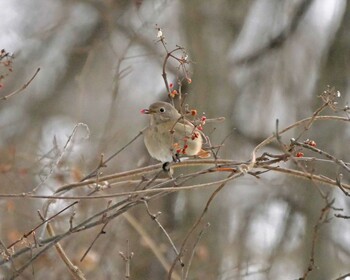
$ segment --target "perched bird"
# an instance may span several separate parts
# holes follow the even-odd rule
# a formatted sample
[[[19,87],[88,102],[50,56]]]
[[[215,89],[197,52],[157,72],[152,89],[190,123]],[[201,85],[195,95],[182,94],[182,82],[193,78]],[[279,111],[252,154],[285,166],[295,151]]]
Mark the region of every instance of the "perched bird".
[[[154,158],[164,163],[174,161],[176,161],[180,155],[197,156],[204,158],[210,156],[209,152],[202,150],[203,138],[202,134],[199,131],[193,124],[188,121],[184,120],[180,113],[169,103],[159,101],[150,105],[149,109],[144,109],[140,112],[150,115],[150,123],[144,132],[144,139],[145,145],[150,155]]]

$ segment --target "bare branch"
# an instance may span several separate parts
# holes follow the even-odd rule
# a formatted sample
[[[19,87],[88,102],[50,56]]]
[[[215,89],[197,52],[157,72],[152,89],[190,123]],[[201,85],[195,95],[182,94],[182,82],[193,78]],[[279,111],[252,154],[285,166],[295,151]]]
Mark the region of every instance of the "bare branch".
[[[0,98],[0,100],[7,100],[13,96],[25,90],[35,78],[39,72],[40,70],[40,68],[37,68],[36,72],[34,74],[29,80],[28,82],[27,82],[20,88],[7,95]]]

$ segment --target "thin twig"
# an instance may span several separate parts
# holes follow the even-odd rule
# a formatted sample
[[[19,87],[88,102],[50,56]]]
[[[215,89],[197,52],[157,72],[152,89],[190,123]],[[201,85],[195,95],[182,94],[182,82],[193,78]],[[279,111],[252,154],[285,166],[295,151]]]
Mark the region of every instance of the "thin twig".
[[[142,225],[141,225],[130,213],[126,212],[122,215],[127,221],[136,231],[144,240],[147,245],[153,253],[158,260],[165,271],[169,271],[170,267],[170,265],[167,260],[165,256],[163,254],[158,242],[155,242],[152,238],[146,231]],[[173,277],[175,280],[179,280],[181,279],[179,275],[178,274],[174,272]]]
[[[158,227],[161,229],[171,245],[176,255],[180,254],[179,253],[175,245],[170,236],[163,226],[161,224],[158,219],[158,218],[161,213],[159,212],[158,211],[157,215],[151,213],[147,202],[145,199],[144,202],[147,212],[152,219],[153,220],[157,223]],[[181,258],[179,258],[180,264],[183,265]]]
[[[80,260],[81,263],[92,248],[95,243],[100,236],[106,233],[105,230],[105,229],[108,224],[108,222],[104,223],[101,229],[97,235],[91,243],[89,247],[87,249],[83,255]]]
[[[182,243],[179,254],[177,256],[174,260],[168,274],[168,280],[171,280],[173,271],[177,262],[178,261],[179,261],[182,256],[183,252],[184,254],[185,247],[189,238],[194,231],[199,225],[203,219],[208,210],[211,203],[217,194],[223,189],[227,182],[227,181],[223,182],[222,182],[220,186],[215,190],[209,198],[204,209],[203,210],[201,214],[197,220],[193,225],[187,234]],[[228,179],[236,176],[238,175],[234,173],[236,172],[232,172],[227,178]]]
[[[39,228],[46,223],[52,220],[56,217],[58,216],[65,211],[74,205],[78,203],[77,201],[72,203],[63,209],[56,213],[50,217],[46,219],[45,219],[35,227],[28,232],[24,234],[23,235],[21,238],[15,241],[9,245],[8,244],[8,249],[12,247],[23,240],[29,236]]]
[[[27,82],[20,88],[7,95],[0,98],[0,100],[7,100],[13,96],[25,90],[35,78],[39,72],[40,70],[40,68],[37,68],[36,72],[34,74],[29,80],[28,82]]]
[[[58,196],[42,195],[20,194],[1,194],[0,197],[15,198],[20,198],[41,199],[48,199],[71,200],[78,200],[83,199],[87,200],[96,199],[102,199],[118,197],[138,195],[142,194],[142,195],[154,193],[158,193],[161,191],[176,192],[184,190],[190,190],[200,188],[208,187],[220,184],[234,179],[239,176],[242,176],[243,172],[241,172],[234,170],[234,173],[238,176],[231,176],[227,178],[211,182],[193,185],[179,187],[175,188],[171,187],[166,187],[159,189],[150,189],[134,191],[116,193],[104,195],[94,196],[66,196],[62,197]]]
[[[326,222],[327,222],[327,219],[326,219],[330,209],[332,208],[332,203],[333,205],[334,201],[333,199],[332,201],[328,202],[326,206],[322,209],[318,220],[315,226],[314,227],[311,250],[310,255],[308,267],[304,273],[303,277],[300,278],[300,280],[304,280],[307,279],[308,275],[314,270],[315,266],[315,258],[316,242],[318,238],[319,234],[320,227]]]
[[[0,238],[0,244],[2,248],[2,250],[0,250],[2,258],[6,257],[5,258],[10,260],[12,269],[15,274],[17,272],[14,261],[12,257],[12,255],[9,249],[10,248],[7,248],[3,241]]]
[[[56,250],[58,254],[62,260],[66,265],[73,278],[77,280],[84,280],[86,279],[83,272],[75,265],[73,263],[69,258],[62,247],[58,241],[55,245]],[[47,225],[47,229],[49,236],[55,236],[55,232],[53,228],[49,222]],[[45,220],[41,213],[38,210],[38,213],[41,219],[45,222]]]
[[[124,252],[120,251],[119,254],[121,256],[125,263],[125,280],[131,279],[130,278],[130,263],[132,258],[134,254],[133,252],[130,252],[130,247],[129,240],[127,240],[127,251],[125,255]]]
[[[184,278],[185,280],[189,278],[188,277],[189,272],[194,256],[196,249],[203,235],[205,230],[210,226],[210,223],[207,223],[204,228],[200,231],[191,251],[191,256],[190,256]]]
[[[104,161],[99,163],[98,167],[97,167],[91,172],[82,179],[81,178],[81,182],[83,182],[97,175],[97,173],[100,169],[102,167],[106,167],[106,164],[110,161],[120,153],[124,150],[131,144],[139,137],[141,136],[144,130],[143,128],[137,135],[133,138],[125,145],[109,157]]]
[[[307,149],[317,153],[321,155],[323,155],[327,158],[331,160],[337,164],[342,167],[349,172],[350,172],[350,167],[345,164],[344,161],[340,160],[328,153],[322,150],[312,146],[306,143],[301,143],[297,141],[293,140],[291,142],[292,145],[296,145]]]
[[[56,167],[59,166],[59,165],[69,146],[73,140],[74,137],[79,127],[81,127],[81,126],[85,128],[87,133],[85,137],[84,136],[85,139],[89,138],[90,134],[89,126],[84,123],[77,123],[74,127],[71,134],[69,136],[63,148],[61,153],[60,153],[52,166],[49,171],[47,175],[42,180],[31,192],[32,193],[34,193],[48,180],[55,170]]]

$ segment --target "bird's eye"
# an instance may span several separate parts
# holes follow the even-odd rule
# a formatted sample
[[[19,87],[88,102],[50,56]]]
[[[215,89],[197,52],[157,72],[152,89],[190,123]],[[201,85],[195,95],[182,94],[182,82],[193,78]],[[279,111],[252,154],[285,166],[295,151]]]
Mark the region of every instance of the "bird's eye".
[[[165,112],[165,108],[162,107],[158,110],[162,113]]]

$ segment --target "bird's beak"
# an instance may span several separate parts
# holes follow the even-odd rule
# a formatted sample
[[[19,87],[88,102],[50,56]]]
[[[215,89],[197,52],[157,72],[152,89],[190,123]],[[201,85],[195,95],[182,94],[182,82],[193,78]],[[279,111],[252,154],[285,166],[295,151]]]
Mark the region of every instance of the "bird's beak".
[[[143,114],[151,114],[156,113],[152,110],[148,109],[142,109],[140,112]]]

